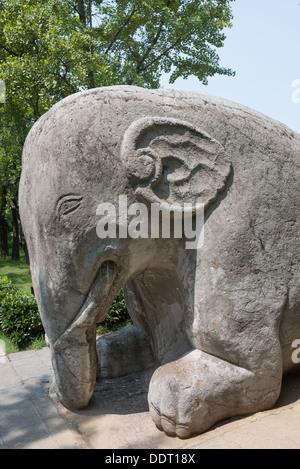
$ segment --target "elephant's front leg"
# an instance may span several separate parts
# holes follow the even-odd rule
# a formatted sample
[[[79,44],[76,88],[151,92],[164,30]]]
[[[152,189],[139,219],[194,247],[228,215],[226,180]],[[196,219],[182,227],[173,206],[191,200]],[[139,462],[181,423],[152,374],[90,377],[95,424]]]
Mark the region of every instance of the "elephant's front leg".
[[[250,371],[246,369],[232,364],[226,361],[198,350],[194,350],[176,361],[168,363],[156,370],[151,379],[148,398],[149,402],[150,413],[158,428],[165,431],[169,435],[184,438],[188,437],[192,434],[204,432],[220,420],[238,415],[264,410],[273,406],[279,396],[281,385],[281,367],[275,367],[267,373],[263,371]]]

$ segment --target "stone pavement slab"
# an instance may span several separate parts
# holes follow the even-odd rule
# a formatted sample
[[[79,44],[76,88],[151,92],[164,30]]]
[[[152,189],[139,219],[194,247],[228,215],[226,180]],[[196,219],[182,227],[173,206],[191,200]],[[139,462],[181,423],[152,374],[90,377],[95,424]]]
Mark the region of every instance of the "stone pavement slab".
[[[300,424],[300,375],[292,375],[284,378],[281,396],[275,408],[240,418],[231,419],[221,422],[206,433],[183,440],[166,436],[163,432],[158,431],[149,415],[147,401],[147,392],[150,375],[144,374],[110,380],[103,380],[96,385],[94,394],[89,406],[84,410],[73,412],[66,409],[57,401],[56,404],[59,412],[75,426],[86,442],[88,447],[94,449],[187,449],[300,449],[300,440],[299,436]]]
[[[0,448],[29,449],[123,449],[131,450],[142,449],[200,450],[205,449],[300,449],[300,375],[292,375],[284,377],[281,395],[275,408],[244,417],[223,421],[206,433],[183,440],[169,437],[156,428],[148,412],[147,392],[150,375],[146,373],[137,374],[111,380],[103,380],[96,384],[94,395],[88,407],[80,411],[71,411],[64,408],[58,401],[51,388],[52,372],[49,350],[45,348],[41,350],[21,352],[9,355],[0,361]]]
[[[45,348],[41,350],[21,352],[12,354],[0,363],[0,448],[13,449],[72,449],[86,447],[73,427],[60,416],[48,395],[47,386],[51,381],[52,375],[52,370],[50,361],[49,350]]]

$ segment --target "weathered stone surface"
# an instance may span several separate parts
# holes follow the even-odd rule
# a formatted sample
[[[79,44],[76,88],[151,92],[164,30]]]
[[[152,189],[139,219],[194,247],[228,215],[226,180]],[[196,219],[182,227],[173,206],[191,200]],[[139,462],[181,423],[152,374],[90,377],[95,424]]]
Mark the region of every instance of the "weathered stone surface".
[[[108,334],[98,338],[96,345],[98,360],[98,369],[97,378],[112,378],[126,376],[135,373],[150,369],[155,369],[157,365],[153,356],[152,350],[147,337],[141,329],[133,325],[129,325],[113,333]]]
[[[124,286],[128,309],[139,334],[126,332],[126,344],[132,361],[137,346],[141,350],[141,337],[145,337],[145,366],[157,366],[149,386],[149,405],[154,421],[165,432],[183,437],[205,430],[222,418],[271,408],[279,396],[283,372],[300,367],[292,361],[292,342],[300,337],[300,241],[299,232],[300,136],[280,123],[240,105],[205,94],[167,90],[152,91],[125,86],[91,90],[71,96],[57,104],[36,123],[26,140],[20,188],[20,206],[22,221],[30,255],[34,290],[51,351],[57,392],[64,406],[81,408],[87,405],[94,389],[98,361],[95,336],[96,323],[104,319],[116,294]],[[194,216],[202,203],[205,207],[205,238],[201,249],[186,249],[185,238],[122,237],[99,239],[96,232],[97,208],[100,203],[109,203],[118,208],[120,195],[127,196],[128,206],[139,201],[150,207],[154,202],[177,213],[183,203],[193,203],[192,212]],[[114,365],[119,347],[111,342],[97,345],[99,353],[104,349],[105,377],[125,369]],[[122,216],[117,220],[122,231],[124,223]],[[127,369],[135,371],[134,361]],[[142,362],[136,359],[137,369]]]

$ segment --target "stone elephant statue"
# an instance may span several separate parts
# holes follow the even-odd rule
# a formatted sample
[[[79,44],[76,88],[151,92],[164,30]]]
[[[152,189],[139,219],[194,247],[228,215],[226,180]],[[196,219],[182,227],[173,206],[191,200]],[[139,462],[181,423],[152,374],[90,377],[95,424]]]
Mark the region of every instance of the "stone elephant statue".
[[[158,428],[181,438],[205,431],[222,419],[272,408],[280,393],[283,373],[299,368],[293,357],[293,342],[300,337],[300,228],[299,205],[300,170],[300,136],[282,124],[248,108],[207,94],[170,90],[150,90],[129,86],[117,86],[89,90],[72,95],[57,104],[34,125],[28,136],[24,147],[19,195],[21,219],[29,251],[33,286],[52,357],[55,389],[60,400],[68,408],[84,408],[89,403],[97,377],[113,377],[148,367],[153,369],[148,396],[150,413]],[[122,287],[133,326],[96,342],[95,325],[104,320],[115,297]],[[188,207],[191,227],[203,207],[203,242],[187,249],[187,233],[176,236],[174,219],[183,208]],[[170,213],[169,236],[163,236],[162,226],[151,237],[151,210],[155,206]],[[134,217],[135,203],[149,210],[138,220],[144,231],[139,235],[138,222],[130,237],[127,230]],[[108,232],[111,236],[99,236],[100,230]],[[106,217],[106,225],[98,225]],[[135,219],[142,214],[137,209]]]

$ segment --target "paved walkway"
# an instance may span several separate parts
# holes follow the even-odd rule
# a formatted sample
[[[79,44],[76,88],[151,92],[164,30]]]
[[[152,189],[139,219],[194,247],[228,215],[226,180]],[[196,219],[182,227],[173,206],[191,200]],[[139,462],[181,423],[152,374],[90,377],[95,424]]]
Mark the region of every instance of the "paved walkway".
[[[186,440],[168,437],[163,433],[158,431],[152,421],[147,410],[147,386],[149,378],[147,374],[102,381],[96,385],[95,392],[89,407],[85,410],[72,412],[64,408],[57,400],[51,389],[52,372],[48,348],[42,350],[21,352],[9,355],[8,357],[0,356],[0,448],[28,449],[187,449],[300,449],[300,375],[285,377],[280,399],[274,409],[238,419],[229,419],[206,433]]]
[[[71,425],[62,418],[49,398],[47,391],[52,375],[49,352],[47,348],[36,351],[28,351],[15,353],[0,359],[0,448],[53,449],[64,449],[85,447],[84,443]]]

